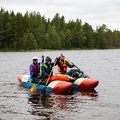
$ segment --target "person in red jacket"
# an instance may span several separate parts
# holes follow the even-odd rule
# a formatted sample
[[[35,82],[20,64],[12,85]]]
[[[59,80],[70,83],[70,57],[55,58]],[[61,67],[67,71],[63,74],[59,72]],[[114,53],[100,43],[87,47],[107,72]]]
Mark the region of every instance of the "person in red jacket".
[[[42,56],[42,62],[38,62],[38,58],[37,57],[33,57],[33,62],[30,66],[30,70],[29,68],[30,72],[30,76],[32,79],[32,81],[30,82],[38,84],[37,83],[41,80],[37,77],[39,77],[40,68],[40,64],[44,63],[44,56]]]

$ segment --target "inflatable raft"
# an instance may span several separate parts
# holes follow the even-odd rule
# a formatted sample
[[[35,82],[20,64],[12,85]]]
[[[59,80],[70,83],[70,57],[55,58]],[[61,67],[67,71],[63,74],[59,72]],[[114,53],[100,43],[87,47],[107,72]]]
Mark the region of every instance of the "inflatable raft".
[[[45,87],[45,85],[40,85],[36,84],[36,85],[36,89],[39,90],[41,90],[45,88],[45,92],[46,91],[49,92],[62,93],[60,92],[64,93],[62,92],[67,92],[71,90],[73,85],[72,83],[63,81],[55,80],[57,81],[53,81],[51,82]],[[34,85],[35,85],[34,83],[31,83],[32,78],[31,80],[30,75],[22,75],[24,74],[18,76],[18,81],[25,87],[30,88]]]
[[[71,80],[71,77],[67,75],[59,74],[54,74],[54,76],[50,78],[50,82],[58,80],[63,81],[70,82],[74,83],[73,84],[72,88],[80,90],[83,89],[93,89],[98,85],[99,81],[91,78],[75,78],[75,80]]]
[[[46,87],[46,89],[45,87],[46,91],[53,92],[67,92],[71,90],[71,89],[84,90],[89,89],[93,89],[98,85],[99,81],[94,79],[88,78],[77,78],[74,80],[72,80],[73,78],[67,75],[59,74],[54,74],[54,76],[49,79],[49,83],[50,82]],[[19,75],[18,77],[18,81],[25,87],[31,88],[34,84],[35,83],[31,83],[32,78],[31,80],[30,75]],[[38,85],[37,83],[36,88],[39,90],[44,89],[45,86],[43,85]]]

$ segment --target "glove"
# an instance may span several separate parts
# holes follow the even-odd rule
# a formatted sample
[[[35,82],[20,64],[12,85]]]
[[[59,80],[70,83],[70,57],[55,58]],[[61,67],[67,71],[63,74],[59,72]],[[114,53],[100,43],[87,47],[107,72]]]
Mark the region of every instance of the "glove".
[[[76,65],[72,64],[73,67]]]

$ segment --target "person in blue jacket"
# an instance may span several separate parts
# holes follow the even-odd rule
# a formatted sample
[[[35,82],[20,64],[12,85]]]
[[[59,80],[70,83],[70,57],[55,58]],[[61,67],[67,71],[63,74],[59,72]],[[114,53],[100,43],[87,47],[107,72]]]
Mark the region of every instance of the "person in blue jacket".
[[[33,62],[30,66],[30,70],[29,68],[30,72],[30,76],[32,79],[32,81],[31,82],[36,84],[40,81],[39,76],[40,68],[40,64],[43,64],[44,62],[44,56],[42,54],[42,62],[38,62],[38,58],[36,57],[37,56],[33,57]]]

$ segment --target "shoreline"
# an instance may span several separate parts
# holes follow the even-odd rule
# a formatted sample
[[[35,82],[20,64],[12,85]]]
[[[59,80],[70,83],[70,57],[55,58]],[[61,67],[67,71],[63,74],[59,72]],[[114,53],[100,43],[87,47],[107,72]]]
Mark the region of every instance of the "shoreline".
[[[61,51],[74,50],[105,50],[116,49],[120,49],[120,48],[116,48],[112,47],[110,48],[106,48],[102,49],[96,48],[78,48],[64,49],[42,49],[28,50],[23,50],[25,49],[21,50],[12,50],[4,49],[0,49],[0,52],[33,52],[46,51],[59,51],[63,50]]]

